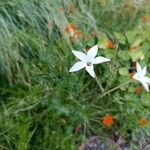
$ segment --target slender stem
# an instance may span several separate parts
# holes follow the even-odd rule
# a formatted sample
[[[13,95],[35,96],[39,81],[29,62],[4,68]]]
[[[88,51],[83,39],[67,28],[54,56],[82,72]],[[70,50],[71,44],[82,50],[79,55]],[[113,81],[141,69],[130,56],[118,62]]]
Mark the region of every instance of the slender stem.
[[[119,43],[118,40],[116,46],[114,56],[112,64],[112,69],[115,65],[115,64],[117,56],[118,50],[118,45]]]
[[[102,85],[100,79],[99,81],[97,77],[95,77],[95,79],[102,93],[103,91],[104,93],[104,89]]]
[[[99,97],[101,98],[114,91],[128,84],[132,81],[132,80],[133,79],[129,80],[126,82],[112,89],[107,91],[103,94]]]
[[[84,131],[82,138],[82,144],[84,142],[86,133],[86,121],[84,121],[84,126],[83,133]]]

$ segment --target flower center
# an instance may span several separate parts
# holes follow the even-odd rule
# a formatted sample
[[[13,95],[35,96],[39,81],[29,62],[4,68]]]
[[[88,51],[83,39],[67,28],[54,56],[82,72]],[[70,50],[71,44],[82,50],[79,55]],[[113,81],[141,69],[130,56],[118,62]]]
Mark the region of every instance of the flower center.
[[[93,64],[91,62],[87,62],[87,66],[91,66]]]

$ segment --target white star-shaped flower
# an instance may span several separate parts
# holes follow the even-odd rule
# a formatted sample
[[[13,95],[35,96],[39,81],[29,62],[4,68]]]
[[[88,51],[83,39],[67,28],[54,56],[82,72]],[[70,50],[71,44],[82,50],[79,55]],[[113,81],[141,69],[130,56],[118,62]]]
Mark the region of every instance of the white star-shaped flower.
[[[69,72],[73,72],[78,71],[81,69],[85,68],[86,70],[93,78],[96,77],[94,69],[94,65],[93,67],[94,64],[98,64],[110,61],[110,59],[100,56],[96,57],[98,50],[98,45],[96,45],[94,46],[88,50],[88,52],[86,54],[82,52],[73,50],[74,51],[72,51],[75,56],[79,59],[79,61],[75,63],[69,71]]]
[[[149,78],[145,76],[147,72],[147,67],[146,66],[142,69],[139,63],[137,61],[136,65],[137,73],[134,74],[133,78],[138,81],[141,82],[141,83],[145,89],[149,92],[149,90],[150,78]]]

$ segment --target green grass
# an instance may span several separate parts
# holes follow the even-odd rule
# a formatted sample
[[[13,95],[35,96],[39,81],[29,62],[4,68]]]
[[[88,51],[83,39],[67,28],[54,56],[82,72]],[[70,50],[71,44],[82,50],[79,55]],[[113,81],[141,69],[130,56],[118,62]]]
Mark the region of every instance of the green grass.
[[[68,71],[70,67],[75,61],[71,51],[73,49],[82,50],[84,47],[96,44],[102,32],[107,34],[110,39],[114,40],[114,36],[113,32],[125,33],[126,31],[131,30],[138,24],[139,17],[147,12],[148,8],[136,8],[132,6],[125,5],[123,1],[106,1],[106,4],[100,4],[101,0],[89,0],[85,1],[81,0],[57,0],[53,1],[47,0],[42,1],[34,0],[1,0],[0,3],[0,149],[11,150],[75,150],[93,134],[101,135],[108,138],[110,132],[102,125],[101,120],[105,113],[110,112],[115,115],[121,113],[120,109],[123,109],[122,104],[118,105],[106,96],[99,101],[95,101],[100,93],[98,86],[95,81],[84,70],[77,73],[70,74]],[[82,38],[73,42],[70,41],[68,36],[64,32],[64,28],[70,23],[74,23],[81,31],[83,35],[88,35],[96,31],[96,36],[89,40]],[[102,76],[106,70],[105,78],[101,80],[105,84],[105,79],[111,76],[114,77],[109,86],[111,87],[117,79],[116,72],[109,72],[110,65],[102,66],[101,70],[96,69],[97,74]],[[75,129],[80,125],[81,129],[79,133],[75,133]],[[76,8],[70,14],[70,8],[72,5]],[[65,12],[61,13],[59,9],[63,7]],[[125,121],[132,120],[133,115],[130,117]],[[129,128],[134,128],[134,125],[129,124]],[[98,113],[99,119],[94,119]],[[117,95],[112,98],[117,100]],[[143,114],[148,110],[142,110]],[[109,109],[114,104],[114,108]],[[122,114],[122,119],[126,114]],[[114,127],[111,132],[115,131]],[[125,132],[126,128],[121,132]]]

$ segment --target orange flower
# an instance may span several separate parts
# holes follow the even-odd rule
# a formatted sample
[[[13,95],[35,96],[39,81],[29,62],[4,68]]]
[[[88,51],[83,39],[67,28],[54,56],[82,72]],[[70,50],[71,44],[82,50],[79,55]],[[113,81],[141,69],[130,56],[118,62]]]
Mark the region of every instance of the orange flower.
[[[74,39],[79,39],[81,35],[81,32],[78,30],[76,30],[74,34],[74,38],[73,36]]]
[[[142,87],[137,87],[135,90],[135,92],[137,95],[141,93],[142,91]]]
[[[114,122],[113,117],[110,115],[106,114],[103,118],[103,124],[108,127],[109,126],[111,126]]]
[[[106,48],[112,49],[116,47],[115,46],[112,42],[112,41],[109,40],[107,43]]]
[[[73,40],[79,39],[81,35],[80,29],[79,31],[76,26],[76,25],[71,23],[71,24],[68,25],[64,30],[65,33],[69,34],[69,35],[72,39]]]
[[[147,22],[150,20],[150,16],[146,15],[141,17],[142,22],[146,23]]]
[[[76,25],[71,23],[71,24],[68,25],[64,30],[64,32],[68,33],[73,32],[77,29]]]
[[[147,120],[143,117],[142,116],[139,120],[139,123],[141,127],[144,127],[148,125],[148,120]]]

